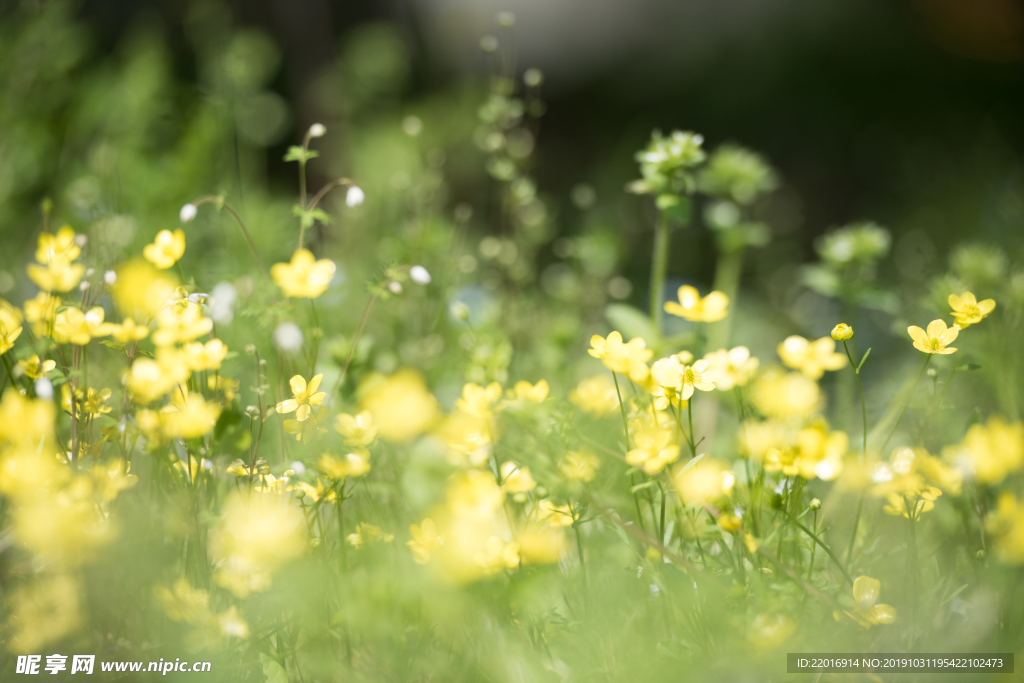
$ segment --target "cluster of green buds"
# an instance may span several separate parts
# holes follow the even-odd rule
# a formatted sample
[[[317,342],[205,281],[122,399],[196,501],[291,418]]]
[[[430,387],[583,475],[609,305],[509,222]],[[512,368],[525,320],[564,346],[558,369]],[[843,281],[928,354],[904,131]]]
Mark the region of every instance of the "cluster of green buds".
[[[896,304],[893,294],[876,287],[874,283],[878,263],[887,256],[891,245],[891,236],[887,230],[873,223],[866,222],[849,225],[818,238],[815,247],[822,261],[803,267],[802,278],[805,285],[823,295],[841,299],[853,304],[879,310],[894,311]]]
[[[690,204],[688,197],[697,189],[693,169],[706,160],[706,153],[703,149],[703,136],[689,131],[673,131],[667,138],[656,129],[648,146],[637,153],[636,159],[639,163],[642,178],[629,184],[626,189],[632,193],[654,195],[657,208],[674,220],[685,224],[689,220]]]

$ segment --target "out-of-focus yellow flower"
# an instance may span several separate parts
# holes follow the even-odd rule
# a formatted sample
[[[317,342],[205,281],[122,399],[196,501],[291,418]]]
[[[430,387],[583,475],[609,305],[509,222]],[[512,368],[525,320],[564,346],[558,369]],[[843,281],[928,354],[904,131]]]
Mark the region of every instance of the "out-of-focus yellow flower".
[[[180,228],[172,232],[168,230],[159,231],[152,244],[146,245],[143,250],[144,258],[161,270],[169,269],[182,257],[185,251],[185,234]]]
[[[692,465],[689,463],[679,466],[673,475],[672,481],[684,504],[693,505],[701,505],[710,504],[730,494],[735,482],[735,476],[729,468],[722,462],[706,456]]]
[[[812,342],[798,335],[794,335],[785,339],[777,348],[778,354],[786,367],[798,370],[808,377],[815,380],[819,379],[826,370],[833,371],[841,369],[846,364],[846,357],[842,354],[835,352],[835,340],[829,337],[822,337]]]
[[[79,388],[75,393],[75,397],[80,413],[87,415],[94,416],[111,413],[112,408],[103,404],[112,396],[112,389],[105,388],[98,391],[91,387]],[[62,404],[66,412],[71,413],[71,391],[69,386],[66,382],[62,387]]]
[[[968,291],[960,295],[950,294],[948,298],[948,302],[956,321],[957,326],[964,328],[977,323],[989,315],[996,306],[994,299],[986,299],[982,301],[977,301],[975,295]]]
[[[748,631],[748,639],[760,650],[768,650],[776,648],[791,637],[796,632],[796,623],[785,615],[777,613],[761,613],[754,618]]]
[[[944,449],[943,456],[965,471],[972,472],[979,482],[987,484],[995,484],[1001,482],[1007,475],[1024,467],[1024,422],[1006,422],[1001,416],[991,416],[985,424],[974,424],[968,430],[961,444]]]
[[[539,502],[537,509],[537,522],[554,528],[571,526],[574,520],[572,509],[568,504],[558,506],[548,499],[544,499]]]
[[[514,398],[535,403],[541,403],[547,398],[549,391],[549,385],[546,380],[542,379],[533,385],[526,381],[520,381],[515,384],[512,391]]]
[[[338,480],[363,476],[370,471],[369,453],[359,449],[355,449],[340,456],[327,453],[322,454],[317,464],[317,468],[326,476]]]
[[[36,260],[42,264],[49,264],[55,259],[64,259],[68,261],[74,261],[79,257],[81,250],[74,230],[70,226],[66,225],[60,228],[56,234],[42,233],[38,236],[36,255]]]
[[[394,534],[387,533],[375,525],[364,522],[360,522],[357,526],[355,532],[346,536],[346,541],[355,548],[360,549],[365,545],[378,542],[387,543],[393,542]]]
[[[447,454],[452,465],[465,466],[467,461],[472,467],[479,467],[486,463],[490,456],[491,438],[491,426],[489,421],[457,410],[442,420],[435,433],[451,451]]]
[[[583,380],[575,389],[570,392],[569,401],[585,412],[600,415],[608,414],[618,409],[618,399],[613,381],[605,373]]]
[[[717,525],[727,532],[732,533],[738,532],[742,527],[742,520],[737,516],[733,514],[723,514],[717,518]]]
[[[821,402],[820,389],[815,381],[798,372],[786,373],[777,368],[769,368],[754,383],[751,393],[751,401],[760,413],[767,417],[782,420],[806,417],[818,409]]]
[[[8,644],[8,649],[16,653],[37,653],[43,651],[46,645],[62,639],[77,631],[82,622],[80,611],[79,586],[71,576],[63,573],[36,579],[12,592],[9,600],[12,632]]]
[[[437,402],[427,389],[423,376],[417,370],[403,369],[388,377],[374,374],[365,379],[358,390],[360,408],[370,413],[381,437],[391,442],[407,442],[430,428],[437,415]]]
[[[19,365],[22,369],[25,375],[31,379],[38,379],[56,367],[56,362],[53,360],[41,360],[36,353],[26,359],[18,361]]]
[[[219,614],[216,617],[218,627],[221,634],[241,639],[248,639],[249,629],[247,622],[239,615],[237,606],[233,605],[230,608]]]
[[[792,441],[784,441],[768,449],[764,457],[764,467],[767,472],[781,472],[788,476],[800,476],[808,480],[816,477],[826,481],[832,480],[839,476],[843,469],[843,459],[848,447],[848,437],[843,431],[830,431],[828,423],[822,418],[817,418],[806,427],[797,431]]]
[[[85,265],[71,263],[66,257],[56,256],[46,265],[28,264],[27,271],[29,278],[42,290],[48,292],[67,292],[77,286],[85,273]]]
[[[289,263],[278,263],[273,265],[270,272],[273,280],[282,290],[286,297],[315,299],[326,291],[336,271],[336,266],[333,261],[326,259],[316,260],[310,251],[301,248],[295,251]]]
[[[593,481],[596,475],[596,471],[600,466],[600,462],[598,458],[591,453],[584,451],[568,451],[564,456],[558,467],[560,472],[567,478],[571,480],[585,482]]]
[[[270,584],[272,574],[279,568],[302,553],[306,547],[306,519],[300,508],[293,503],[291,497],[254,493],[250,494],[236,493],[228,499],[218,528],[211,535],[210,547],[212,556],[218,567],[213,580],[242,599],[251,593],[266,590]]]
[[[0,354],[7,353],[13,346],[15,341],[20,335],[22,331],[22,314],[18,309],[2,299],[0,299]]]
[[[850,340],[854,335],[854,331],[852,327],[844,323],[840,323],[835,326],[831,332],[832,339],[839,341]]]
[[[125,470],[125,466],[120,458],[115,458],[105,463],[96,463],[90,470],[96,492],[104,500],[108,502],[112,501],[123,491],[133,487],[138,481],[138,477]],[[127,469],[130,470],[130,462]]]
[[[207,378],[207,388],[212,392],[219,393],[224,403],[230,403],[234,398],[238,391],[240,384],[238,380],[223,376],[212,375]]]
[[[780,422],[773,420],[761,421],[753,419],[747,419],[740,426],[738,434],[739,450],[744,457],[750,458],[756,462],[764,462],[770,452],[777,449],[785,448],[793,440],[790,431]]]
[[[566,546],[565,533],[561,528],[544,525],[528,524],[518,532],[515,539],[518,546],[519,556],[523,564],[535,565],[556,563],[566,553]]]
[[[756,357],[752,357],[748,348],[744,346],[739,346],[729,350],[721,349],[704,355],[704,360],[708,363],[708,367],[703,376],[720,391],[728,391],[734,388],[746,385],[755,374],[759,365],[759,361]]]
[[[157,315],[157,328],[153,335],[153,343],[158,346],[167,346],[177,343],[183,343],[191,341],[210,332],[213,328],[213,321],[203,315],[201,306],[185,299],[184,303],[177,303],[161,309]]]
[[[335,429],[344,436],[347,445],[357,447],[364,447],[369,445],[376,439],[377,429],[373,421],[372,415],[367,411],[363,411],[354,416],[346,413],[339,414],[335,420]]]
[[[32,299],[27,300],[24,304],[25,318],[32,326],[33,333],[40,337],[53,336],[53,325],[57,310],[62,304],[60,297],[46,292],[40,292]]]
[[[144,316],[155,316],[173,296],[177,281],[172,274],[159,270],[146,260],[136,258],[117,269],[117,279],[111,290],[111,296],[123,316],[131,316],[141,321]]]
[[[507,494],[525,493],[534,489],[537,485],[531,475],[528,467],[524,467],[513,461],[507,461],[502,464],[500,471],[502,480],[501,488]]]
[[[672,356],[655,362],[651,369],[651,376],[656,383],[664,388],[673,389],[681,399],[687,400],[693,395],[695,388],[704,391],[714,391],[715,385],[703,375],[710,368],[707,360],[698,360],[692,366],[682,363],[679,356]]]
[[[652,350],[646,348],[645,340],[638,337],[624,344],[621,334],[613,330],[606,339],[596,335],[592,336],[590,341],[592,348],[587,351],[592,356],[601,360],[606,367],[612,371],[629,376],[633,381],[640,382],[645,380],[648,374],[648,368],[646,364],[653,354]]]
[[[40,440],[52,437],[56,413],[52,402],[39,399],[32,399],[22,396],[16,389],[8,388],[0,401],[0,440],[7,440],[14,444],[23,443],[37,446]]]
[[[48,495],[39,495],[22,501],[12,512],[15,534],[19,543],[45,562],[53,562],[61,566],[75,566],[91,558],[99,547],[107,542],[113,535],[110,521],[97,509],[93,495],[93,488],[90,478],[81,476],[73,479],[63,488]]]
[[[69,343],[84,346],[93,338],[107,336],[114,330],[114,325],[104,322],[105,313],[103,308],[96,306],[85,312],[77,308],[69,307],[56,314],[53,337],[55,341],[62,344]]]
[[[957,338],[960,328],[957,324],[949,329],[944,321],[937,319],[928,324],[926,331],[916,326],[908,326],[908,332],[915,348],[925,353],[946,355],[955,352],[956,348],[947,346]]]
[[[880,581],[863,575],[854,580],[852,589],[854,605],[854,611],[837,611],[833,613],[836,620],[840,620],[845,616],[851,619],[866,629],[878,624],[890,624],[895,622],[897,618],[896,609],[890,605],[877,603],[880,593]]]
[[[955,494],[960,492],[961,478],[959,473],[949,468],[922,448],[901,447],[894,450],[888,462],[877,462],[871,469],[872,495],[885,498],[888,503],[884,508],[885,513],[917,519],[921,514],[934,509],[934,502],[945,490]]]
[[[674,442],[675,431],[668,416],[657,423],[651,415],[644,413],[629,423],[632,444],[636,447],[626,453],[626,461],[629,465],[643,469],[648,474],[653,475],[659,473],[668,465],[678,460],[680,453],[679,445]]]
[[[996,507],[987,517],[985,521],[986,531],[992,536],[995,556],[1001,561],[1012,564],[1024,564],[1024,507],[1011,492],[1003,492],[998,499]]]
[[[411,540],[405,542],[412,552],[414,561],[419,564],[426,564],[430,561],[431,555],[442,543],[433,520],[429,518],[425,518],[420,525],[412,524],[410,530]]]
[[[145,405],[168,393],[171,389],[187,379],[188,370],[184,363],[164,362],[159,358],[155,360],[148,358],[137,358],[123,376],[123,381],[127,386],[136,402]]]
[[[679,288],[677,293],[679,301],[675,302],[669,301],[664,304],[664,310],[669,313],[693,322],[702,322],[709,323],[721,320],[727,316],[729,300],[725,294],[719,291],[712,291],[706,297],[701,298],[697,289],[689,285],[684,285]]]
[[[468,383],[464,385],[461,398],[456,401],[456,407],[466,414],[483,419],[489,419],[494,413],[494,408],[502,396],[502,388],[497,382],[493,382],[486,387],[483,387],[474,383]]]
[[[296,412],[296,420],[303,421],[307,419],[313,406],[320,406],[326,397],[326,392],[317,392],[323,376],[317,373],[308,383],[301,375],[295,375],[290,379],[289,384],[294,397],[278,403],[276,407],[276,412],[284,414]]]
[[[128,317],[119,325],[111,323],[110,334],[116,340],[125,344],[141,340],[148,336],[149,332],[148,326],[138,325],[133,318]]]
[[[205,590],[193,588],[187,578],[181,577],[174,583],[173,590],[163,586],[157,586],[154,590],[155,596],[166,614],[172,621],[179,622],[183,621],[194,624],[204,621],[209,615],[209,593]]]
[[[228,347],[219,339],[214,339],[205,343],[195,342],[187,344],[183,349],[188,368],[193,371],[218,370],[228,353]]]
[[[193,393],[183,395],[181,391],[175,391],[172,395],[172,407],[162,413],[163,430],[167,436],[188,439],[201,437],[212,431],[220,414],[220,406],[211,402],[207,403],[201,395]]]
[[[313,443],[328,432],[329,410],[323,407],[312,411],[309,419],[302,421],[291,419],[284,420],[283,425],[285,432],[294,436],[296,440],[305,443]]]

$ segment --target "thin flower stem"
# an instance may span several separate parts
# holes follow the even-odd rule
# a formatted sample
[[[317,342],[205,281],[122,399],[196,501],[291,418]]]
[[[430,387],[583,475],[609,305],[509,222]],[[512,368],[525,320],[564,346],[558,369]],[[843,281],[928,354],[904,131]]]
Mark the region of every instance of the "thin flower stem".
[[[218,196],[209,195],[198,198],[191,203],[196,206],[206,203],[214,203],[228,211],[239,226],[248,244],[251,254],[261,273],[264,277],[269,279],[269,275],[262,262],[256,250],[255,244],[244,222],[240,216],[223,198]]]
[[[918,385],[931,359],[933,354],[926,354],[926,358],[912,388],[907,397],[892,430],[880,449],[880,452],[884,452],[887,445],[895,433],[909,404],[912,399]]]
[[[669,252],[670,238],[670,225],[668,217],[662,213],[655,225],[655,237],[652,256],[652,265],[650,285],[650,307],[649,314],[651,323],[659,338],[662,332],[663,308],[662,304]]]
[[[628,422],[624,405],[616,373],[612,370],[613,379],[617,394],[624,428],[625,444],[627,453],[630,450],[629,445],[629,435]]]
[[[373,294],[369,299],[363,311],[351,344],[346,360],[327,400],[329,403],[340,389],[352,360],[358,344],[365,328],[371,308],[377,298],[377,294]]]
[[[812,543],[811,553],[810,555],[808,571],[808,580],[811,580],[813,573],[815,554],[817,543]],[[814,509],[813,528],[814,535],[818,534],[817,525],[818,511]]]
[[[851,535],[846,554],[846,562],[849,563],[852,556],[863,506],[864,497],[861,493],[856,511]]]
[[[697,456],[696,450],[695,435],[693,430],[692,409],[692,397],[688,402],[687,411],[688,409],[689,439],[693,457]]]
[[[842,343],[847,356],[856,378],[860,395],[860,399],[862,411],[862,425],[863,443],[861,459],[862,463],[866,455],[867,433],[866,406],[862,382],[859,372],[859,368],[855,364],[845,339]]]
[[[963,360],[965,352],[965,340],[966,334],[960,338],[960,351],[957,360],[941,390],[935,403],[936,406],[941,405],[942,398],[961,363]]]

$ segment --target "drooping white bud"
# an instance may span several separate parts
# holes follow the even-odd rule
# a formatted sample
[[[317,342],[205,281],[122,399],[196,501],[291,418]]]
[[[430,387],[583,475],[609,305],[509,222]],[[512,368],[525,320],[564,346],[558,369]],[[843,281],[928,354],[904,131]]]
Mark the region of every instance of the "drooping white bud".
[[[38,398],[45,400],[51,400],[53,397],[53,384],[47,377],[40,377],[35,382],[35,392]]]
[[[388,283],[388,288],[392,293],[397,295],[401,294],[403,290],[402,285],[398,282],[393,281]]]
[[[310,126],[308,132],[309,138],[318,138],[324,136],[326,132],[326,128],[323,124],[319,123],[315,123]]]
[[[353,184],[347,191],[345,199],[345,202],[348,207],[354,207],[359,206],[365,201],[365,194],[361,188]]]
[[[428,270],[420,265],[414,265],[410,270],[409,274],[411,279],[418,284],[422,285],[426,285],[430,283],[432,278]]]
[[[109,286],[115,284],[117,280],[117,275],[115,271],[111,270],[104,271],[103,279],[105,283]]]
[[[179,217],[181,223],[188,223],[196,217],[198,210],[194,204],[188,203],[180,208]]]
[[[290,469],[298,476],[303,476],[306,471],[305,464],[299,461],[295,461],[290,465]]]

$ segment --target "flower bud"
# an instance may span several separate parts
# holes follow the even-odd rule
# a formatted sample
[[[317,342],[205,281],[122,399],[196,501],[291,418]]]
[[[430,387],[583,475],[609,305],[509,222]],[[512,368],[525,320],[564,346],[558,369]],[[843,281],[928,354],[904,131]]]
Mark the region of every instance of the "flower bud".
[[[834,340],[841,341],[850,339],[855,335],[852,327],[844,323],[840,323],[835,326],[831,332],[831,336]]]
[[[117,275],[115,271],[111,270],[104,271],[103,279],[105,283],[109,286],[115,284],[117,280]]]
[[[326,132],[326,128],[323,124],[319,123],[313,123],[308,130],[308,134],[310,138],[318,138],[324,136]]]
[[[414,265],[410,270],[409,274],[411,279],[418,284],[422,285],[426,285],[430,283],[432,278],[428,270],[420,265]]]
[[[196,217],[198,210],[195,204],[187,203],[179,210],[179,218],[181,223],[188,223]]]
[[[303,476],[306,471],[305,465],[300,461],[295,461],[290,465],[290,469],[298,476]]]
[[[35,392],[37,397],[44,400],[51,400],[53,397],[53,384],[47,377],[40,377],[35,382]]]
[[[276,327],[273,334],[273,339],[276,346],[282,351],[288,353],[297,351],[302,348],[303,340],[303,336],[299,327],[295,324],[291,322],[285,322]]]
[[[387,286],[392,293],[396,295],[400,295],[403,290],[401,283],[394,281],[390,281]]]
[[[817,498],[813,498],[808,505],[811,510],[819,510],[822,506],[822,502]]]
[[[353,184],[347,191],[345,199],[346,206],[351,207],[361,206],[365,199],[365,193],[361,188]]]

